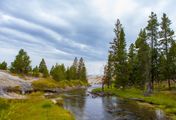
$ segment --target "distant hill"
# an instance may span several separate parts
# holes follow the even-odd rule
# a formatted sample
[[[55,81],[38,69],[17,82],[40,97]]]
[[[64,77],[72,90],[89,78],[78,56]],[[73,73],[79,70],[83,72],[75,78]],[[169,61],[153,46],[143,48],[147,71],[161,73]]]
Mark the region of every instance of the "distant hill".
[[[102,82],[102,77],[104,76],[100,75],[90,75],[89,74],[88,79],[89,84],[101,84]]]

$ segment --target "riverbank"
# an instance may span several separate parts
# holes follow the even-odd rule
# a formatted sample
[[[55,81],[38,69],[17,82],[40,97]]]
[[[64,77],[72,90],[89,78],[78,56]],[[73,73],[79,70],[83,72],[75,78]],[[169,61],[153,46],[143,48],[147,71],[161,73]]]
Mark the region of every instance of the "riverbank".
[[[74,116],[68,111],[63,108],[63,107],[53,103],[51,100],[44,98],[42,93],[33,93],[29,95],[28,94],[27,99],[6,99],[0,98],[0,120],[7,120],[11,119],[16,120],[46,120],[50,119],[57,120],[55,119],[64,120],[74,120]]]
[[[68,81],[64,80],[60,81],[56,81],[49,77],[47,78],[43,78],[39,77],[37,78],[25,76],[21,77],[17,75],[12,74],[7,71],[0,71],[0,120],[5,120],[9,119],[18,120],[46,120],[50,119],[69,120],[74,120],[74,116],[67,110],[64,109],[62,105],[63,103],[62,98],[52,99],[48,99],[48,95],[50,95],[53,93],[59,93],[76,89],[85,88],[89,85],[88,83],[78,80],[70,80]]]
[[[176,120],[176,91],[155,91],[152,95],[148,96],[144,96],[144,91],[137,89],[133,88],[122,90],[114,88],[109,88],[111,89],[105,88],[103,93],[101,88],[95,88],[97,89],[93,89],[92,92],[93,93],[96,95],[111,95],[118,96],[123,98],[137,101],[145,103],[148,103],[156,108],[158,108],[164,110],[167,115],[168,116],[169,116],[174,120]]]
[[[32,87],[31,93],[21,95],[20,88],[21,87],[17,87],[11,88],[10,92],[8,92],[5,94],[11,96],[10,98],[5,96],[2,98],[0,98],[0,120],[5,120],[9,119],[18,120],[46,120],[50,119],[69,120],[74,120],[74,116],[69,111],[64,109],[63,107],[63,103],[62,98],[52,99],[48,99],[47,96],[52,94],[53,93],[58,93],[72,90],[82,88],[87,88],[85,87],[89,84],[78,81],[70,81],[69,83],[65,81],[56,82],[51,79],[45,79],[43,78],[38,80],[31,83]],[[13,96],[15,95],[16,97]]]
[[[85,82],[78,80],[71,80],[67,81],[69,80],[58,81],[58,82],[50,78],[42,78],[36,81],[32,82],[33,90],[36,91],[45,92],[49,92],[58,93],[67,91],[75,89],[83,88],[87,88],[85,87],[89,86],[89,84]]]
[[[14,99],[23,99],[25,98],[24,94],[28,93],[37,92],[37,91],[42,92],[48,92],[57,93],[74,89],[83,88],[87,87],[89,84],[86,82],[85,82],[78,80],[69,80],[56,81],[51,78],[52,77],[45,78],[39,77],[35,77],[25,76],[21,77],[20,75],[16,74],[12,74],[9,72],[0,70],[0,96],[1,98]]]

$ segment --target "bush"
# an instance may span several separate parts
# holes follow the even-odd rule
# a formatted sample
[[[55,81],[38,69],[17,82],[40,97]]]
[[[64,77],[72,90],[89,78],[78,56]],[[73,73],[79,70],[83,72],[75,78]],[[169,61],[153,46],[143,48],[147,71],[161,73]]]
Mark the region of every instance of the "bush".
[[[7,70],[7,64],[4,60],[0,65],[0,69],[5,70]]]
[[[38,90],[42,90],[42,91],[44,90],[58,88],[75,87],[78,86],[87,86],[89,85],[85,82],[78,80],[73,80],[67,81],[69,80],[63,80],[58,82],[50,78],[47,79],[43,78],[39,80],[33,82],[32,84],[34,88],[34,89]]]

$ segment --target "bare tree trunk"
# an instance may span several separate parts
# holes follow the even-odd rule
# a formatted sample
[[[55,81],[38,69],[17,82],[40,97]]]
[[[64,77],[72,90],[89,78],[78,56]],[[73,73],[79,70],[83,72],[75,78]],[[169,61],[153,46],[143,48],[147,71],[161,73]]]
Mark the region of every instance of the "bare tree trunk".
[[[169,90],[171,90],[171,86],[170,79],[168,79],[168,86]]]
[[[153,82],[149,82],[147,85],[147,94],[151,94],[153,92],[152,83]]]

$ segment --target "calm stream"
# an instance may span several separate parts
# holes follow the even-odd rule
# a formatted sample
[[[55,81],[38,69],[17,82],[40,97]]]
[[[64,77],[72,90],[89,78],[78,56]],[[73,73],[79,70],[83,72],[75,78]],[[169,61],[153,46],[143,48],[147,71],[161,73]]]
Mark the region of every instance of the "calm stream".
[[[117,97],[92,97],[92,95],[88,95],[88,91],[98,86],[93,86],[87,89],[75,90],[70,92],[64,93],[64,108],[69,110],[75,115],[76,119],[77,120],[165,120],[164,116],[162,111],[158,110],[155,110],[144,107],[138,105],[133,101],[131,101],[123,100]]]

